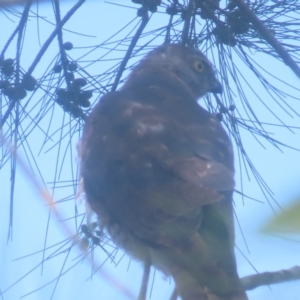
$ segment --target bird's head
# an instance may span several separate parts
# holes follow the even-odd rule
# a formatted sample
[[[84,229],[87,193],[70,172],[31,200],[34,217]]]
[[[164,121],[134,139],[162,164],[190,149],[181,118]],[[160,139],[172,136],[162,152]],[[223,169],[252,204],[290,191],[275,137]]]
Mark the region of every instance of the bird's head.
[[[190,47],[179,44],[165,44],[155,49],[147,54],[140,64],[141,66],[147,64],[153,67],[156,66],[170,72],[183,82],[189,89],[193,96],[197,99],[209,92],[216,93],[222,93],[222,88],[221,83],[217,80],[213,66],[207,58],[201,52]]]

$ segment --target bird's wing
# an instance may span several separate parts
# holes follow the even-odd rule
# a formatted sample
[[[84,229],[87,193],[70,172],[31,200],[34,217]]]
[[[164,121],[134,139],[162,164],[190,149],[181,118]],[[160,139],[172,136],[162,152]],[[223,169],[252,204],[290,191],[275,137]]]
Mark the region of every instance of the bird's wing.
[[[233,235],[231,194],[234,187],[233,157],[230,141],[217,119],[203,109],[195,102],[189,101],[181,95],[153,87],[141,92],[133,89],[107,94],[94,109],[87,123],[82,143],[82,158],[84,162],[82,172],[85,179],[85,190],[90,203],[95,211],[101,211],[97,208],[101,202],[111,221],[114,220],[132,236],[145,245],[153,245],[151,257],[155,265],[171,273],[179,285],[182,279],[180,274],[187,272],[192,281],[204,283],[210,289],[219,293],[235,292],[240,289],[235,264],[233,249]],[[162,264],[155,262],[155,258],[163,260]],[[167,101],[173,101],[174,105],[165,105]],[[215,284],[210,283],[213,276]],[[174,272],[175,266],[180,271]]]
[[[157,209],[170,215],[181,216],[204,205],[217,202],[224,197],[220,192],[233,190],[234,185],[232,161],[232,152],[230,143],[218,120],[193,101],[179,101],[173,97],[182,98],[189,95],[176,94],[154,87],[149,87],[148,91],[131,90],[107,94],[93,111],[90,117],[83,142],[91,136],[85,151],[92,149],[96,152],[88,157],[93,169],[99,170],[97,176],[89,171],[88,176],[95,176],[99,179],[87,180],[87,185],[94,181],[98,189],[108,181],[113,190],[109,192],[107,184],[102,192],[120,193],[124,197],[129,196],[132,202],[139,203],[139,198],[148,198],[142,207],[155,205]],[[99,168],[95,168],[94,164],[99,164]],[[172,101],[173,105],[169,105],[168,101]]]

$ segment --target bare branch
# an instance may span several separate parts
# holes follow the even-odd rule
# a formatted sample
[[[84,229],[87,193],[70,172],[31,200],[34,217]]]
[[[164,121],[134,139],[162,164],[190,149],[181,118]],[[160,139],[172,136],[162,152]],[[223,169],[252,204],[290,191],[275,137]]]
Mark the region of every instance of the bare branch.
[[[243,0],[234,0],[235,2],[242,12],[246,14],[255,28],[261,35],[274,49],[280,57],[281,57],[285,64],[289,66],[296,75],[300,78],[300,69],[299,67],[282,45],[275,37],[266,27],[252,11],[245,3]]]
[[[300,266],[291,267],[293,268],[272,272],[266,272],[253,275],[246,276],[240,279],[245,290],[251,290],[256,288],[260,286],[273,284],[285,282],[289,281],[300,280]]]
[[[56,27],[49,37],[41,48],[34,61],[28,70],[27,74],[31,74],[37,65],[49,46],[58,33],[64,25],[81,5],[86,1],[84,0],[79,0],[68,12],[65,16],[61,21]]]
[[[133,37],[127,51],[125,56],[121,63],[116,76],[115,80],[111,89],[111,91],[115,91],[118,85],[120,79],[122,75],[128,61],[129,60],[133,50],[143,31],[147,24],[149,19],[148,12],[145,8],[144,10],[141,23],[136,33]]]
[[[151,263],[150,261],[146,261],[144,264],[143,272],[143,276],[142,281],[138,298],[138,300],[146,300],[148,284],[149,280],[150,271],[151,267]]]
[[[184,26],[182,32],[182,44],[185,45],[189,42],[189,38],[190,22],[192,16],[192,12],[194,7],[194,0],[190,0],[188,5],[186,13],[185,18]]]

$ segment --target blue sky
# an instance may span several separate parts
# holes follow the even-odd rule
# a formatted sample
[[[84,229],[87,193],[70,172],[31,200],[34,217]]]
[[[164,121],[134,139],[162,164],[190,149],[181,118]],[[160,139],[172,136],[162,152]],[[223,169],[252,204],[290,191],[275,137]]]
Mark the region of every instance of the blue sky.
[[[4,290],[41,262],[42,254],[40,253],[15,261],[15,259],[43,249],[49,211],[44,201],[28,176],[18,166],[14,204],[13,240],[7,242],[10,176],[8,163],[0,173],[0,179],[2,183],[0,219],[0,290]],[[241,229],[237,226],[236,235],[236,244],[242,253],[236,250],[240,276],[256,273],[250,262],[258,272],[274,271],[299,265],[300,236],[282,237],[261,234],[259,230],[264,223],[274,216],[274,212],[264,198],[253,177],[249,181],[242,170],[244,191],[252,197],[264,201],[263,203],[247,199],[243,202],[240,197],[235,196],[236,212]],[[59,279],[53,299],[128,299],[119,286],[124,285],[136,295],[138,291],[142,272],[140,263],[132,261],[120,251],[116,251],[115,261],[119,261],[117,266],[107,261],[99,272],[93,275],[91,280],[91,261],[82,262]],[[299,152],[284,147],[281,153],[265,141],[265,150],[245,132],[243,137],[244,145],[255,165],[272,190],[276,199],[281,206],[285,207],[299,195]],[[64,31],[65,41],[71,40],[75,47],[95,45],[109,36],[135,17],[137,11],[107,4],[102,1],[90,1],[83,5],[66,27],[76,32],[87,33],[95,38],[89,38]],[[42,277],[40,267],[18,282],[1,296],[3,300],[17,299],[54,279],[59,273],[66,255],[62,255],[50,259],[44,264]],[[54,178],[57,147],[45,154],[45,151],[53,146],[50,141],[38,156],[44,137],[40,130],[36,130],[28,139],[29,145],[20,150],[20,159],[27,163],[25,153],[30,147],[35,155],[47,186],[50,190]],[[275,300],[294,299],[300,292],[300,288],[296,281],[270,287],[262,287],[248,293],[250,300],[271,299]],[[284,65],[255,52],[252,56],[273,74],[277,74],[291,84],[298,85],[298,78]],[[154,275],[152,294],[154,300],[167,299],[172,291],[172,283],[162,273],[151,271],[150,285]],[[37,36],[36,23],[31,21],[27,29],[27,40],[24,45],[22,57],[25,68],[30,64],[39,46]],[[299,125],[299,118],[291,118],[277,107],[264,90],[246,70],[242,69],[245,73],[250,84],[272,110],[281,115],[286,123],[295,126]],[[52,245],[68,238],[55,214],[51,212],[48,230],[47,246]],[[293,134],[284,129],[268,126],[277,139],[300,149],[299,129]],[[268,122],[274,121],[262,104],[255,99],[249,87],[245,87],[245,91],[261,120]],[[61,181],[70,179],[69,168],[72,162],[77,163],[76,145],[81,133],[76,133],[70,146],[74,154],[64,165],[61,175]],[[43,299],[50,299],[55,286],[55,282],[25,297],[26,300]],[[56,205],[63,219],[71,218],[74,214],[74,201],[67,201]],[[2,35],[0,42],[0,50],[11,32],[16,25],[0,13],[0,22],[6,30]],[[51,132],[60,127],[63,116],[60,107],[55,107],[55,119],[51,126]],[[52,29],[40,22],[40,38],[42,43]],[[78,250],[74,250],[68,257],[66,269],[72,265],[78,256],[83,254]],[[163,20],[163,15],[156,14],[150,21],[149,27],[156,28]],[[54,57],[58,48],[52,47],[41,62],[41,66]],[[95,264],[100,265],[107,257],[101,250],[95,252]],[[48,3],[39,7],[39,14],[47,16],[52,9]],[[58,189],[54,195],[57,200],[69,195],[69,190]],[[238,155],[236,155],[236,174],[237,188],[240,188],[239,180],[240,176]],[[300,102],[290,98],[285,99],[299,112]],[[80,212],[85,212],[84,200],[77,200],[76,204]],[[62,14],[73,4],[68,0],[62,7]],[[65,222],[74,230],[74,221]],[[15,50],[13,46],[7,52],[13,56]],[[37,180],[41,183],[41,179],[33,167]],[[110,275],[99,274],[102,269]],[[239,106],[238,94],[234,102]],[[116,53],[116,57],[122,57],[122,53]],[[47,118],[41,125],[47,126]],[[297,96],[297,92],[292,90],[292,95]],[[271,202],[278,212],[278,206]],[[245,238],[247,247],[244,242],[241,230]],[[92,59],[92,54],[86,59]],[[110,276],[115,281],[111,283]],[[109,250],[114,249],[108,245]]]

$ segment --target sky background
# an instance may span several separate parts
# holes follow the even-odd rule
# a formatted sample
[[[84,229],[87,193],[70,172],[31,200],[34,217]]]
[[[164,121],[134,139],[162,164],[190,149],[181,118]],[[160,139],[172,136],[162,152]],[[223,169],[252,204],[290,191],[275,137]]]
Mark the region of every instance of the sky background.
[[[92,276],[91,260],[80,261],[81,252],[75,249],[68,255],[67,253],[53,257],[44,263],[42,271],[41,265],[29,274],[25,275],[41,262],[46,230],[49,218],[47,245],[50,246],[68,239],[63,229],[61,220],[74,216],[74,201],[61,202],[57,207],[60,213],[59,220],[53,212],[50,216],[45,202],[26,174],[18,167],[14,200],[13,233],[12,240],[7,241],[9,217],[10,165],[8,162],[0,173],[1,190],[0,203],[0,287],[1,292],[10,287],[2,296],[1,300],[14,300],[31,293],[22,299],[28,300],[43,299],[88,299],[130,299],[121,291],[121,284],[137,295],[142,274],[141,264],[132,260],[120,251],[115,252],[117,265],[107,260],[98,272]],[[245,193],[264,202],[235,197],[236,213],[239,224],[236,228],[236,252],[240,276],[250,275],[256,272],[274,271],[299,265],[300,236],[267,235],[260,233],[260,228],[275,215],[273,210],[264,198],[253,177],[248,180],[244,171],[240,172],[238,156],[236,156],[236,169],[237,188],[240,188],[240,177],[242,173]],[[272,190],[277,201],[282,207],[286,207],[300,194],[299,181],[299,152],[284,147],[280,152],[265,142],[265,150],[245,132],[243,142],[254,164]],[[83,51],[79,47],[97,44],[109,37],[136,16],[136,10],[112,5],[101,1],[87,1],[67,24],[66,28],[76,32],[84,33],[94,37],[79,36],[71,32],[64,32],[64,41],[71,41],[78,52]],[[52,151],[45,152],[51,148],[51,143],[40,152],[44,139],[42,131],[37,129],[28,139],[28,144],[20,148],[20,159],[27,163],[26,154],[30,148],[35,155],[47,186],[51,191],[58,149],[54,147]],[[272,300],[293,299],[300,294],[299,281],[258,288],[248,293],[250,300],[274,299]],[[39,46],[37,37],[39,33],[41,42],[47,38],[53,27],[41,22],[37,31],[36,22],[32,21],[28,25],[22,54],[24,67],[29,66]],[[150,280],[151,299],[158,300],[168,299],[173,287],[171,280],[160,273],[152,270]],[[292,85],[299,85],[299,81],[285,65],[254,52],[254,58],[272,73],[279,75]],[[251,87],[262,96],[267,106],[282,117],[287,124],[295,126],[299,125],[299,118],[291,118],[283,113],[269,98],[264,89],[255,82],[249,73],[247,79]],[[300,148],[299,130],[292,133],[278,127],[269,127],[276,138],[296,148]],[[16,25],[17,19],[9,20],[5,15],[0,13],[0,27],[7,29],[1,32],[0,50]],[[60,181],[69,180],[68,166],[77,162],[76,145],[81,133],[77,131],[69,148],[73,149],[72,155],[61,172]],[[253,96],[253,105],[262,121],[271,122],[272,118]],[[60,126],[63,115],[60,107],[56,107],[51,129],[53,133]],[[55,47],[48,51],[41,62],[36,74],[45,68],[45,63],[52,59],[58,51]],[[39,5],[39,14],[53,20],[51,4]],[[101,265],[108,256],[98,249],[95,253],[95,265]],[[156,14],[150,21],[149,27],[157,28],[162,21],[163,15]],[[55,199],[61,199],[69,194],[64,188],[56,190]],[[300,113],[300,102],[287,97],[285,99]],[[53,281],[60,273],[64,265],[63,273],[77,261],[80,262],[57,281]],[[80,212],[85,212],[84,201],[79,199],[76,203]],[[67,1],[62,6],[62,16],[74,2]],[[6,57],[14,56],[15,47],[11,46]],[[47,251],[46,256],[58,249],[59,245]],[[41,125],[47,126],[49,120],[47,115]],[[39,290],[34,291],[48,282],[52,282]],[[245,93],[251,92],[249,87],[245,86]],[[272,205],[279,211],[274,201],[270,200]],[[108,251],[112,251],[113,246],[107,245]],[[75,225],[73,220],[64,223]],[[239,101],[238,95],[235,100],[238,107]],[[35,173],[37,180],[41,182],[40,177]],[[122,57],[123,51],[115,56]],[[93,59],[91,54],[87,59]],[[294,96],[299,95],[293,91]]]

